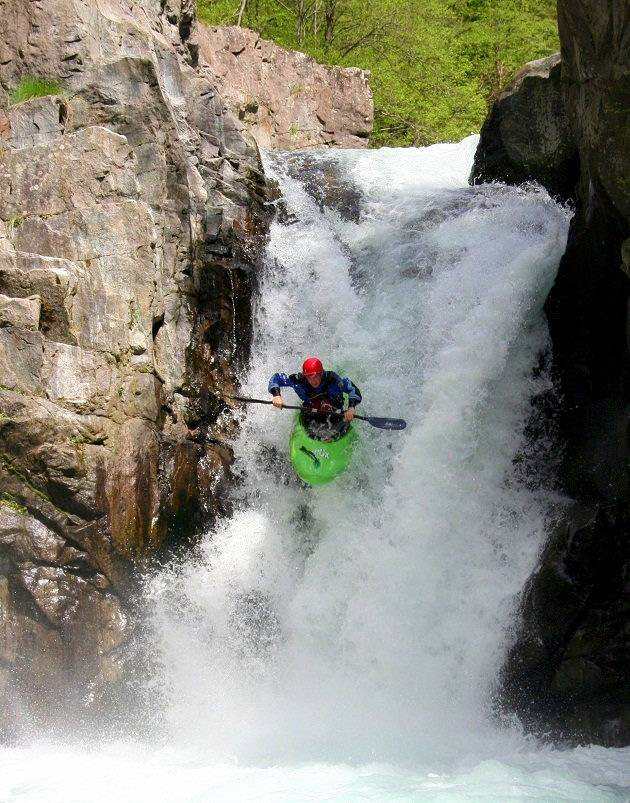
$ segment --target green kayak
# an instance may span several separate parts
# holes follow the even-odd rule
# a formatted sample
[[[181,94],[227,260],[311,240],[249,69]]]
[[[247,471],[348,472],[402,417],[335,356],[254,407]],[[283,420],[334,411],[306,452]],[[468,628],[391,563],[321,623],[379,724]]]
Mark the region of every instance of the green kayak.
[[[322,441],[310,437],[302,423],[298,412],[290,437],[290,456],[296,472],[301,479],[310,485],[321,485],[330,481],[347,468],[351,458],[354,444],[357,440],[357,433],[351,426],[347,432],[338,439],[333,441]]]

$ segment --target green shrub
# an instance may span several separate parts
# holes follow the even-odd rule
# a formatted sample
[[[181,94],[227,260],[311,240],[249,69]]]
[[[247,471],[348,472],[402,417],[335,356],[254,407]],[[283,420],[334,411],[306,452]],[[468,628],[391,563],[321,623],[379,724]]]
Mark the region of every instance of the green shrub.
[[[56,81],[49,79],[30,76],[23,76],[17,85],[9,90],[9,101],[11,105],[14,105],[36,97],[60,94],[62,91],[61,87]]]
[[[370,139],[370,145],[424,145],[440,141],[454,141],[480,129],[490,106],[510,80],[514,72],[526,62],[551,54],[559,49],[555,0],[298,0],[197,0],[199,19],[210,24],[235,24],[241,14],[243,24],[282,46],[307,52],[323,64],[360,67],[370,70],[375,112],[374,130]]]

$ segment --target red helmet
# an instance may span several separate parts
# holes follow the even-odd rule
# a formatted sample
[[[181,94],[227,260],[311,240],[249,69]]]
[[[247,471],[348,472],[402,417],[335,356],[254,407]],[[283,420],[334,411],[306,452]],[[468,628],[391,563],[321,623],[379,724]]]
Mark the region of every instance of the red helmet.
[[[314,357],[310,357],[305,360],[303,364],[302,371],[303,375],[306,376],[314,375],[323,372],[323,367],[322,363],[319,358]]]

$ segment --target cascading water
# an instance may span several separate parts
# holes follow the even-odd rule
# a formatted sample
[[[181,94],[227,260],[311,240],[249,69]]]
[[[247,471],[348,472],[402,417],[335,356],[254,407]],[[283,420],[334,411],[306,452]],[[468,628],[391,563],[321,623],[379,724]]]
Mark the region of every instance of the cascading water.
[[[215,800],[628,801],[627,752],[593,748],[561,752],[537,746],[508,724],[498,722],[490,710],[492,690],[505,650],[519,592],[535,563],[556,498],[529,474],[524,429],[532,413],[532,398],[550,388],[544,371],[534,371],[548,344],[542,308],[566,241],[568,214],[537,188],[468,187],[466,180],[477,138],[421,149],[267,155],[265,170],[279,182],[283,199],[272,230],[257,309],[252,369],[243,379],[243,395],[266,397],[267,378],[276,370],[297,371],[304,356],[316,355],[360,385],[364,400],[360,413],[406,418],[406,431],[386,432],[357,421],[360,440],[350,469],[329,485],[312,489],[296,480],[286,449],[293,412],[249,406],[234,446],[240,483],[234,494],[235,513],[208,536],[194,557],[152,578],[148,590],[166,705],[164,743],[153,748],[111,746],[104,755],[119,779],[103,799],[169,801]],[[36,766],[63,766],[67,754],[41,748]],[[98,778],[100,765],[82,754],[80,766]],[[1,799],[22,800],[13,788]],[[74,773],[79,759],[69,751]]]
[[[532,396],[546,379],[532,380],[532,368],[547,339],[540,310],[566,240],[567,215],[543,194],[499,187],[468,188],[464,183],[472,141],[459,148],[443,146],[425,151],[326,154],[321,160],[308,156],[310,189],[317,194],[317,182],[341,182],[350,193],[354,220],[319,204],[294,175],[305,171],[304,157],[270,158],[267,170],[281,182],[287,218],[274,224],[259,306],[253,364],[246,386],[248,395],[266,395],[266,380],[276,369],[293,370],[313,352],[357,381],[370,414],[404,416],[410,424],[405,432],[384,432],[359,423],[361,442],[350,472],[326,488],[309,489],[294,480],[285,449],[292,414],[251,407],[235,450],[243,480],[237,514],[206,541],[206,558],[178,573],[180,607],[196,606],[198,618],[172,621],[173,583],[170,575],[162,576],[165,656],[175,701],[171,725],[184,734],[199,726],[214,749],[251,757],[319,757],[326,760],[410,759],[419,755],[461,751],[488,719],[482,711],[499,662],[512,602],[534,562],[543,532],[547,500],[522,486],[513,470]],[[198,638],[199,619],[208,632],[207,642]]]

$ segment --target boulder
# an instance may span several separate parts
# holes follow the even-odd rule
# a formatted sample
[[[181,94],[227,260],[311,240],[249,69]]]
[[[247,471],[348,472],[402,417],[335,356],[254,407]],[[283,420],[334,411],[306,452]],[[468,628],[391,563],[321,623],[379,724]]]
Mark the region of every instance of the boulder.
[[[534,180],[544,185],[553,196],[566,200],[573,197],[578,177],[578,163],[577,146],[565,107],[561,71],[560,53],[528,63],[521,68],[494,104],[482,127],[471,175],[471,183],[502,181],[516,184]]]

